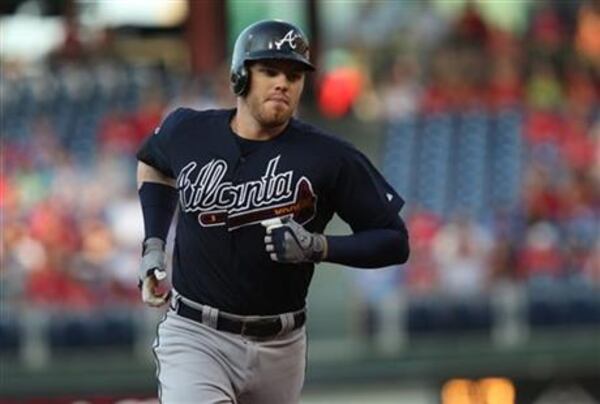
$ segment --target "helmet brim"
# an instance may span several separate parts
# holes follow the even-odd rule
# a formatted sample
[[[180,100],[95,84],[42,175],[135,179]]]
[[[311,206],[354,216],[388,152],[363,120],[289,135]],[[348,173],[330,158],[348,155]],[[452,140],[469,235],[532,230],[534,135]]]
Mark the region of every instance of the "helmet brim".
[[[270,50],[268,51],[262,51],[254,52],[244,58],[246,62],[250,61],[273,60],[287,60],[295,62],[302,66],[306,71],[315,71],[315,66],[311,64],[308,60],[301,55],[296,53],[282,52],[275,52]]]

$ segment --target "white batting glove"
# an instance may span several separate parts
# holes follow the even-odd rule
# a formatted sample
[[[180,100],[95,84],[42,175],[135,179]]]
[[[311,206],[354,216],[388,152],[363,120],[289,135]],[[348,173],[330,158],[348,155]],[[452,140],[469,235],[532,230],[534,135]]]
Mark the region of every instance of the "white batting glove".
[[[165,242],[158,238],[148,238],[143,245],[143,252],[139,275],[139,286],[141,290],[142,300],[144,303],[152,307],[159,307],[168,302],[171,294],[170,290],[161,293],[159,288],[163,285],[162,281],[166,279],[167,275],[166,270],[166,265]]]
[[[260,223],[266,228],[266,235],[264,239],[265,244],[265,248],[273,261],[285,263],[319,262],[326,257],[327,242],[324,235],[309,232],[291,218],[285,217],[266,220]]]

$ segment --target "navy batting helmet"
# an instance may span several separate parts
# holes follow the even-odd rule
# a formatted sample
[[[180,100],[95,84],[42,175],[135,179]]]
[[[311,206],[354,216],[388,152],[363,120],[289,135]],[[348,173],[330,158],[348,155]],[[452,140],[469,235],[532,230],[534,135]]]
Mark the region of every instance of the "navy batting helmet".
[[[230,81],[233,92],[237,95],[243,95],[247,91],[249,82],[249,73],[246,65],[247,61],[253,61],[269,59],[283,59],[298,62],[308,70],[315,70],[314,66],[309,62],[309,44],[306,35],[296,25],[279,20],[265,20],[250,25],[240,33],[235,42],[230,73]]]

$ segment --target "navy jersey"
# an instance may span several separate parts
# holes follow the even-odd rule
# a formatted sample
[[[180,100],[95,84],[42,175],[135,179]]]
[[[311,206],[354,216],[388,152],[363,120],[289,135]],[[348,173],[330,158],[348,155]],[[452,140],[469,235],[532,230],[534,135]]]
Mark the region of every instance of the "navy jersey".
[[[272,261],[266,252],[264,242],[265,230],[260,222],[269,218],[291,216],[309,231],[322,233],[335,212],[356,231],[385,227],[395,219],[404,202],[362,153],[349,144],[293,118],[284,131],[274,139],[260,142],[244,142],[230,129],[230,122],[235,113],[235,109],[202,111],[180,108],[171,113],[139,149],[137,158],[168,176],[176,179],[179,196],[179,212],[173,259],[173,287],[189,299],[240,315],[267,315],[297,310],[304,307],[309,284],[313,274],[314,264],[283,264]]]

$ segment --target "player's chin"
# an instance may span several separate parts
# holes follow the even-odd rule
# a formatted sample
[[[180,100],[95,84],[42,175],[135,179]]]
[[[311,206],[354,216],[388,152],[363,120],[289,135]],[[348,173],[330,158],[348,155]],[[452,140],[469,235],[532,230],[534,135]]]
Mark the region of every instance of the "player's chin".
[[[292,115],[292,110],[288,107],[284,108],[278,107],[273,107],[265,109],[263,116],[263,125],[270,127],[275,127],[280,126],[286,123],[290,119]]]

